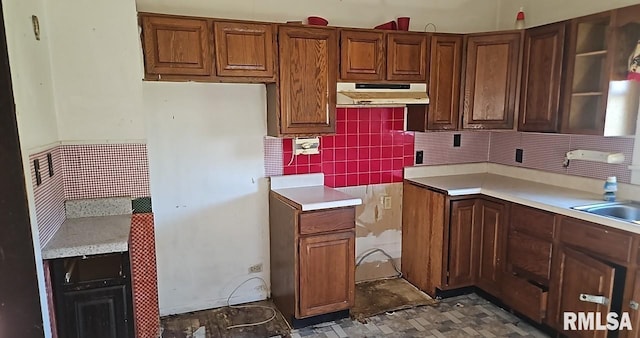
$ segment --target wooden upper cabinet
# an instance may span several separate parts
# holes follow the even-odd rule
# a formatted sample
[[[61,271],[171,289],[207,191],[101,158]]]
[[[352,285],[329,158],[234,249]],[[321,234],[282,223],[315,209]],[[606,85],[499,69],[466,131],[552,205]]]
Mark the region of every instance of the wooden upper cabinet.
[[[427,35],[419,33],[387,33],[387,80],[395,81],[418,82],[425,82],[427,78]]]
[[[141,16],[143,36],[145,67],[147,78],[158,79],[160,75],[210,76],[212,72],[211,34],[210,23],[204,19],[181,18],[157,16]]]
[[[603,134],[608,93],[610,57],[609,43],[613,40],[609,39],[611,19],[610,12],[604,12],[585,17],[575,19],[571,21],[567,54],[567,74],[565,84],[565,99],[563,111],[562,133],[590,134]]]
[[[467,51],[466,55],[464,88],[462,112],[463,116],[463,127],[473,129],[513,129],[513,121],[516,108],[520,52],[521,32],[506,32],[504,33],[478,34],[470,35],[465,37]]]
[[[274,70],[276,44],[274,32],[274,25],[270,24],[266,24],[235,22],[214,22],[214,28],[215,38],[214,43],[216,59],[217,76],[245,77],[274,77]]]
[[[340,80],[362,80],[369,81],[384,80],[386,75],[385,72],[386,68],[384,33],[375,31],[351,30],[345,29],[340,32]]]
[[[462,50],[463,40],[462,35],[444,34],[433,34],[430,40],[430,54],[429,87],[428,91],[430,100],[427,117],[427,130],[453,130],[458,129],[461,67],[462,61]]]
[[[335,129],[338,43],[336,30],[331,28],[292,26],[282,26],[279,30],[279,67],[280,71],[279,86],[279,126],[281,135],[334,133]]]
[[[520,101],[520,113],[518,125],[518,130],[522,131],[545,132],[557,132],[559,127],[561,81],[565,36],[565,23],[558,23],[525,30],[524,40],[522,78]]]

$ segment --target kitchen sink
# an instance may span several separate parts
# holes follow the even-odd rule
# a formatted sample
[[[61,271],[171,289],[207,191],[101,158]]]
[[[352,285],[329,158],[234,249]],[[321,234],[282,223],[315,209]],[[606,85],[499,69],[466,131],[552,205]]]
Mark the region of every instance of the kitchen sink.
[[[609,202],[611,203],[606,203],[591,205],[573,207],[573,209],[579,210],[599,215],[623,220],[635,223],[640,225],[640,202]]]

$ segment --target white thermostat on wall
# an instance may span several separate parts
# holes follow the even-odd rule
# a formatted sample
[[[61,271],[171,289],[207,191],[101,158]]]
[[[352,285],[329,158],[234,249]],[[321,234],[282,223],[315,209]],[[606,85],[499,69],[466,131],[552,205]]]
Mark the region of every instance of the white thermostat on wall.
[[[319,154],[319,148],[320,140],[318,136],[313,138],[296,138],[294,141],[294,145],[295,155],[299,155],[301,154],[306,155]]]

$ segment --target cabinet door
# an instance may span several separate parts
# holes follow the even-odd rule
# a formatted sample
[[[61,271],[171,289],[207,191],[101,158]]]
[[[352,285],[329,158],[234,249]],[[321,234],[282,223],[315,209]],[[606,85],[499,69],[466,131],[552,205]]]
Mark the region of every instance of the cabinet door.
[[[385,57],[384,34],[383,32],[352,30],[341,30],[340,49],[341,56],[340,61],[340,78],[343,80],[385,80]]]
[[[557,132],[559,125],[561,80],[563,56],[564,51],[565,23],[559,23],[525,30],[523,54],[522,82],[520,100],[520,110],[518,130],[540,132]]]
[[[353,231],[332,234],[301,237],[299,247],[299,289],[300,294],[299,303],[299,312],[302,317],[306,317],[348,309],[353,305],[355,288],[355,235]]]
[[[259,24],[236,22],[214,22],[216,66],[218,76],[251,77],[274,77],[275,37],[273,31],[273,25],[269,24]]]
[[[435,289],[444,285],[444,275],[447,263],[443,261],[443,257],[447,257],[445,241],[445,195],[410,183],[405,182],[403,186],[402,209],[402,243],[401,268],[404,278],[415,286],[435,297]]]
[[[63,332],[61,336],[67,337],[88,338],[123,338],[130,337],[129,327],[130,326],[126,300],[126,286],[120,285],[111,287],[86,290],[65,292],[63,296],[65,305],[65,310],[67,321]]]
[[[387,80],[398,81],[404,81],[425,82],[427,78],[427,37],[425,34],[405,33],[388,33],[387,38]]]
[[[467,50],[466,55],[464,89],[464,97],[462,110],[463,118],[463,127],[473,129],[512,129],[516,107],[516,100],[518,85],[518,75],[520,48],[521,32],[511,33],[473,35],[465,37]]]
[[[429,96],[430,100],[428,109],[427,126],[427,130],[454,130],[458,128],[458,120],[460,93],[460,85],[462,54],[462,46],[463,40],[461,35],[441,34],[433,34],[430,40]]]
[[[610,303],[606,305],[585,301],[581,295],[603,296],[610,300],[613,292],[615,269],[605,263],[574,250],[562,247],[557,253],[556,275],[550,288],[550,312],[553,325],[559,330],[563,329],[564,312],[592,312],[601,313],[603,317],[610,311]],[[599,331],[564,331],[565,334],[569,334],[573,337],[607,337],[607,330]]]
[[[210,42],[211,38],[208,20],[165,17],[143,16],[142,21],[144,48],[145,70],[147,74],[188,75],[207,76],[212,74],[212,58]],[[159,77],[151,76],[152,80]]]
[[[281,134],[318,134],[335,132],[337,69],[337,34],[335,29],[327,28],[282,26],[279,30],[280,84],[279,88],[280,102],[280,128]]]
[[[491,201],[482,200],[480,203],[480,209],[478,213],[480,227],[478,236],[480,243],[479,253],[478,257],[479,261],[478,267],[477,286],[496,297],[500,297],[500,283],[502,271],[502,261],[504,241],[504,229],[506,217],[506,207],[504,204]]]
[[[448,286],[453,288],[473,285],[477,274],[479,241],[477,241],[479,229],[476,220],[476,211],[478,204],[476,199],[451,202],[451,211],[449,243],[449,253]]]
[[[566,73],[562,128],[562,133],[595,134],[604,134],[605,114],[607,103],[609,82],[610,56],[609,43],[614,40],[610,38],[610,12],[604,12],[579,18],[571,20],[568,40]]]

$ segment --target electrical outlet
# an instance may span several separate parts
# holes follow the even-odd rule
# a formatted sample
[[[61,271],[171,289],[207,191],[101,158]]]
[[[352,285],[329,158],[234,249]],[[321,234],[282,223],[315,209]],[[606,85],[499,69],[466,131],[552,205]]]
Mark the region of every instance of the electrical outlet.
[[[523,163],[523,149],[517,148],[519,149],[516,149],[515,157],[515,161],[519,163]]]
[[[454,147],[460,147],[461,145],[461,134],[454,134],[453,148]]]
[[[392,201],[391,196],[383,196],[382,200],[383,208],[386,210],[388,210],[392,208]]]
[[[47,159],[48,169],[49,177],[51,177],[54,175],[53,164],[52,155],[51,153],[47,153]]]
[[[423,159],[424,153],[421,149],[420,151],[416,151],[416,155],[415,162],[417,164],[423,164]]]
[[[262,270],[263,266],[262,263],[254,265],[250,267],[249,268],[249,273],[257,273],[262,272]]]
[[[39,186],[42,184],[42,177],[40,171],[40,164],[39,159],[34,159],[33,163],[35,172],[36,181],[36,185]]]

